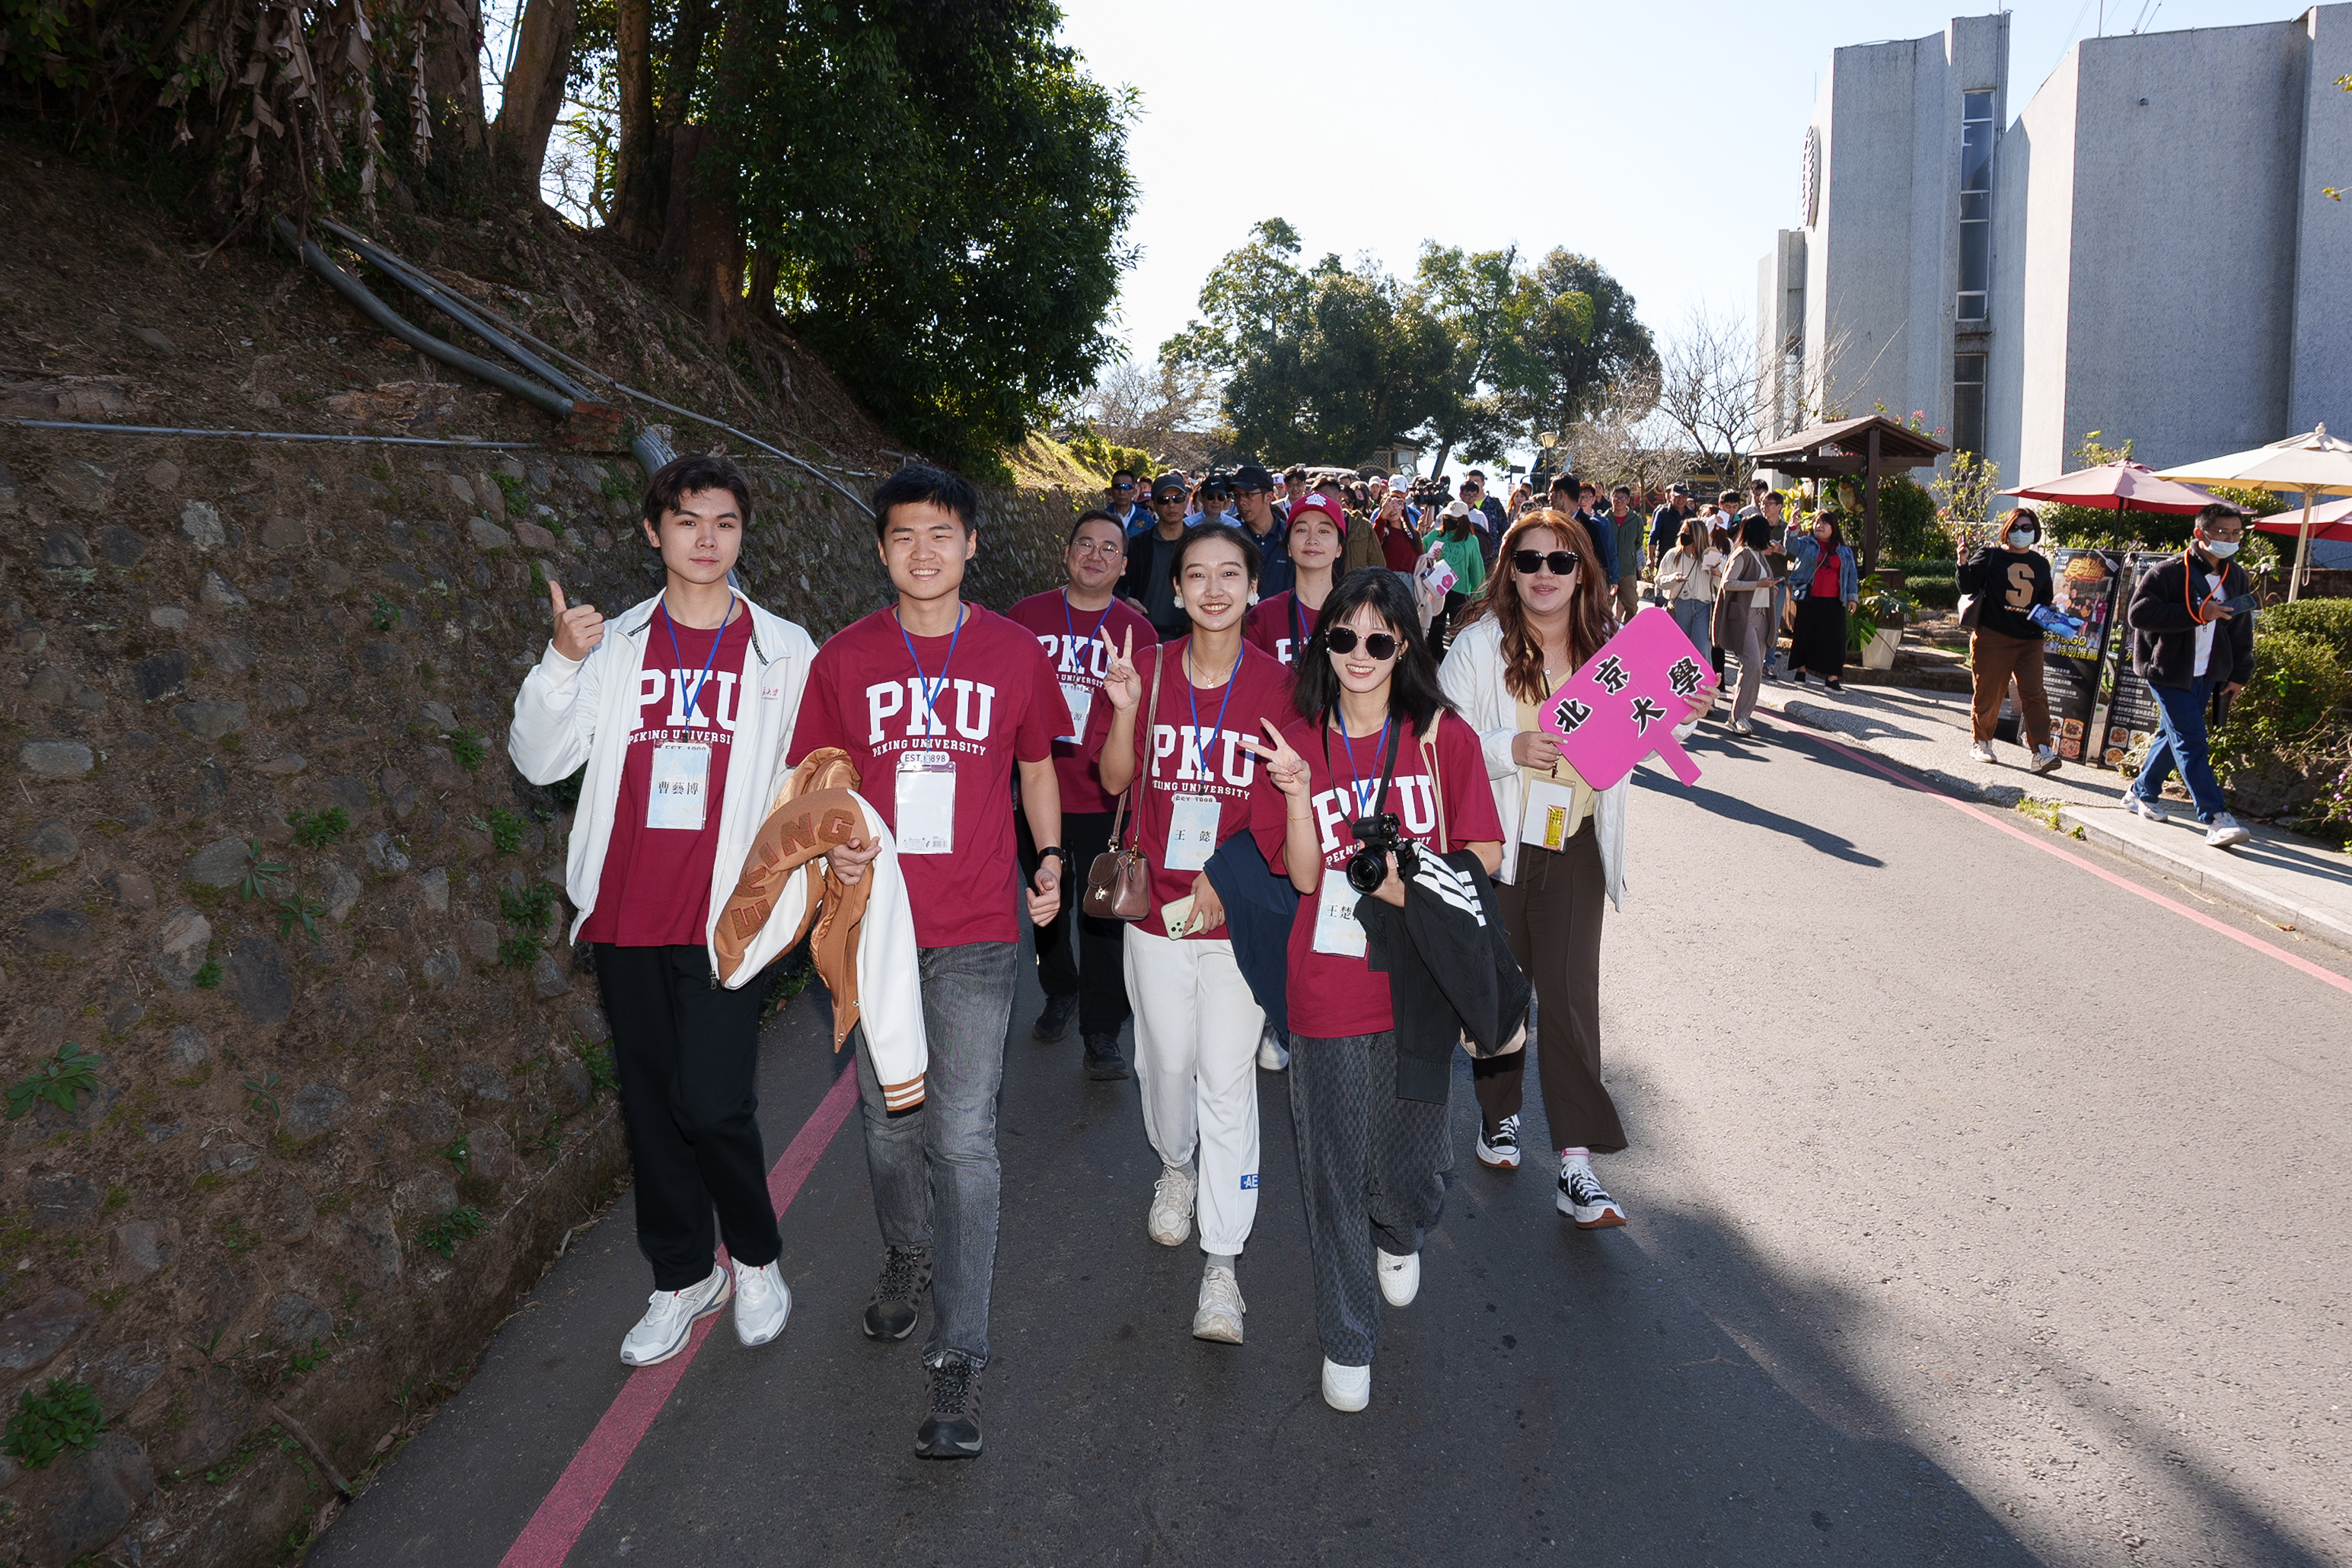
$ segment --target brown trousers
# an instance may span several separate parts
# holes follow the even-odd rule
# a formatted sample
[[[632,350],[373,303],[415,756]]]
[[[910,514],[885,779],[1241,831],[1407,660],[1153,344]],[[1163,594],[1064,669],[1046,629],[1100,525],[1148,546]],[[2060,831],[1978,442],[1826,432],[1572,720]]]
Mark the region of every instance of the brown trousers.
[[[2022,727],[2032,745],[2038,748],[2051,743],[2052,722],[2044,682],[2044,656],[2042,637],[2021,638],[1980,626],[1971,632],[1972,732],[1976,741],[1990,741],[1994,735],[2003,697],[2014,675],[2019,691]]]
[[[1597,1153],[1622,1151],[1628,1142],[1601,1073],[1598,987],[1605,886],[1595,821],[1589,820],[1559,852],[1520,844],[1516,882],[1496,887],[1511,952],[1535,986],[1538,1002],[1536,1027],[1522,1052],[1473,1062],[1474,1085],[1485,1121],[1489,1128],[1521,1110],[1526,1058],[1537,1054],[1545,1116],[1553,1148],[1585,1147]]]

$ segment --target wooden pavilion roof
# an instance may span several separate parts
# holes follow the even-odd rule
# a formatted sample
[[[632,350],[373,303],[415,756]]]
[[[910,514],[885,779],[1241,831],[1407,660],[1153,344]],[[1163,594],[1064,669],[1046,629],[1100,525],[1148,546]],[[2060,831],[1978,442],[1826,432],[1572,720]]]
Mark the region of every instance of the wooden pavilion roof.
[[[1885,415],[1874,415],[1811,426],[1763,446],[1750,455],[1753,465],[1801,478],[1845,477],[1863,473],[1867,465],[1869,437],[1874,428],[1879,437],[1879,467],[1882,471],[1931,465],[1950,447]]]

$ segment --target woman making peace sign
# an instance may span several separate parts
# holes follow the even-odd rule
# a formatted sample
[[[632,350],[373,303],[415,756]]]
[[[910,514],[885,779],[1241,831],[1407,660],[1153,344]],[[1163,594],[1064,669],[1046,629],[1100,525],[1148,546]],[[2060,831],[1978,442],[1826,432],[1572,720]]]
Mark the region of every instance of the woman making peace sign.
[[[1402,1308],[1417,1293],[1422,1233],[1438,1218],[1450,1157],[1447,1104],[1399,1098],[1397,1047],[1388,976],[1370,973],[1348,866],[1361,846],[1353,825],[1385,811],[1395,815],[1400,837],[1425,847],[1472,850],[1490,875],[1499,863],[1502,834],[1476,737],[1443,696],[1409,589],[1387,570],[1353,572],[1328,597],[1298,664],[1294,718],[1250,748],[1267,761],[1272,789],[1256,792],[1251,826],[1268,859],[1303,895],[1288,943],[1286,1000],[1292,1034],[1290,1087],[1315,1280],[1325,1401],[1339,1411],[1361,1411],[1369,1402],[1379,1298]],[[1372,896],[1402,909],[1406,890],[1392,852]]]
[[[1189,1238],[1196,1201],[1205,1262],[1192,1331],[1195,1338],[1241,1344],[1244,1331],[1235,1268],[1254,1222],[1258,1194],[1259,1127],[1255,1060],[1265,1017],[1235,961],[1222,904],[1204,868],[1219,843],[1248,828],[1257,762],[1244,746],[1263,716],[1288,710],[1290,676],[1271,656],[1244,642],[1242,627],[1261,560],[1255,543],[1230,524],[1202,522],[1178,543],[1171,565],[1177,603],[1191,621],[1190,634],[1146,651],[1151,686],[1137,668],[1131,633],[1110,663],[1085,751],[1097,757],[1103,789],[1116,795],[1140,779],[1129,805],[1151,874],[1150,910],[1124,931],[1124,971],[1135,1020],[1136,1066],[1147,1135],[1163,1162],[1146,1224],[1152,1240],[1174,1247]],[[1149,689],[1157,694],[1152,712],[1138,717]]]

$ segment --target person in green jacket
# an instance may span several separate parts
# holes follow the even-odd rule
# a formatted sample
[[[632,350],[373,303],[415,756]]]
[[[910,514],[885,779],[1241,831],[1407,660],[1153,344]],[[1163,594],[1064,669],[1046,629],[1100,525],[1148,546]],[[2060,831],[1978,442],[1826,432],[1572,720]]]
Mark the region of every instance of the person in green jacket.
[[[1435,543],[1456,579],[1431,628],[1429,641],[1433,655],[1442,658],[1451,627],[1457,622],[1464,605],[1483,588],[1487,571],[1467,504],[1457,499],[1444,508],[1438,526],[1432,530],[1424,543]]]

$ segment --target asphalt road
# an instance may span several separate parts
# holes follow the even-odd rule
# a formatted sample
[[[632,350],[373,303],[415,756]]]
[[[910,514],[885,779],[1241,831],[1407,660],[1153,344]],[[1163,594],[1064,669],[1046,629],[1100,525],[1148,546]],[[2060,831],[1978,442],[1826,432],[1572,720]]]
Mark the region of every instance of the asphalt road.
[[[1631,813],[1628,902],[1604,945],[1604,1053],[1634,1147],[1599,1163],[1632,1224],[1583,1235],[1556,1215],[1539,1161],[1506,1175],[1475,1165],[1466,1065],[1456,1086],[1457,1164],[1414,1305],[1385,1316],[1370,1411],[1340,1416],[1322,1405],[1285,1082],[1262,1073],[1265,1191],[1242,1278],[1250,1342],[1234,1349],[1189,1338],[1199,1254],[1150,1245],[1142,1226],[1155,1170],[1131,1085],[1086,1082],[1076,1044],[1033,1045],[1034,980],[1016,1010],[1002,1110],[1004,1202],[982,1459],[943,1466],[910,1456],[924,1391],[918,1343],[875,1346],[856,1327],[880,1257],[855,1117],[824,1147],[782,1222],[795,1315],[775,1345],[747,1352],[722,1320],[578,1533],[568,1560],[732,1563],[2338,1563],[2351,1562],[2352,996],[1841,756],[1802,731],[1768,722],[1750,742],[1704,734],[1695,789],[1644,770]],[[470,1382],[312,1550],[317,1564],[492,1565],[502,1562],[629,1379],[614,1352],[650,1288],[625,1200],[572,1249],[483,1355]],[[814,994],[766,1038],[761,1092],[772,1160],[812,1117],[836,1071]],[[2042,840],[2342,974],[2352,963],[2052,834]],[[544,1520],[516,1568],[563,1561]]]

